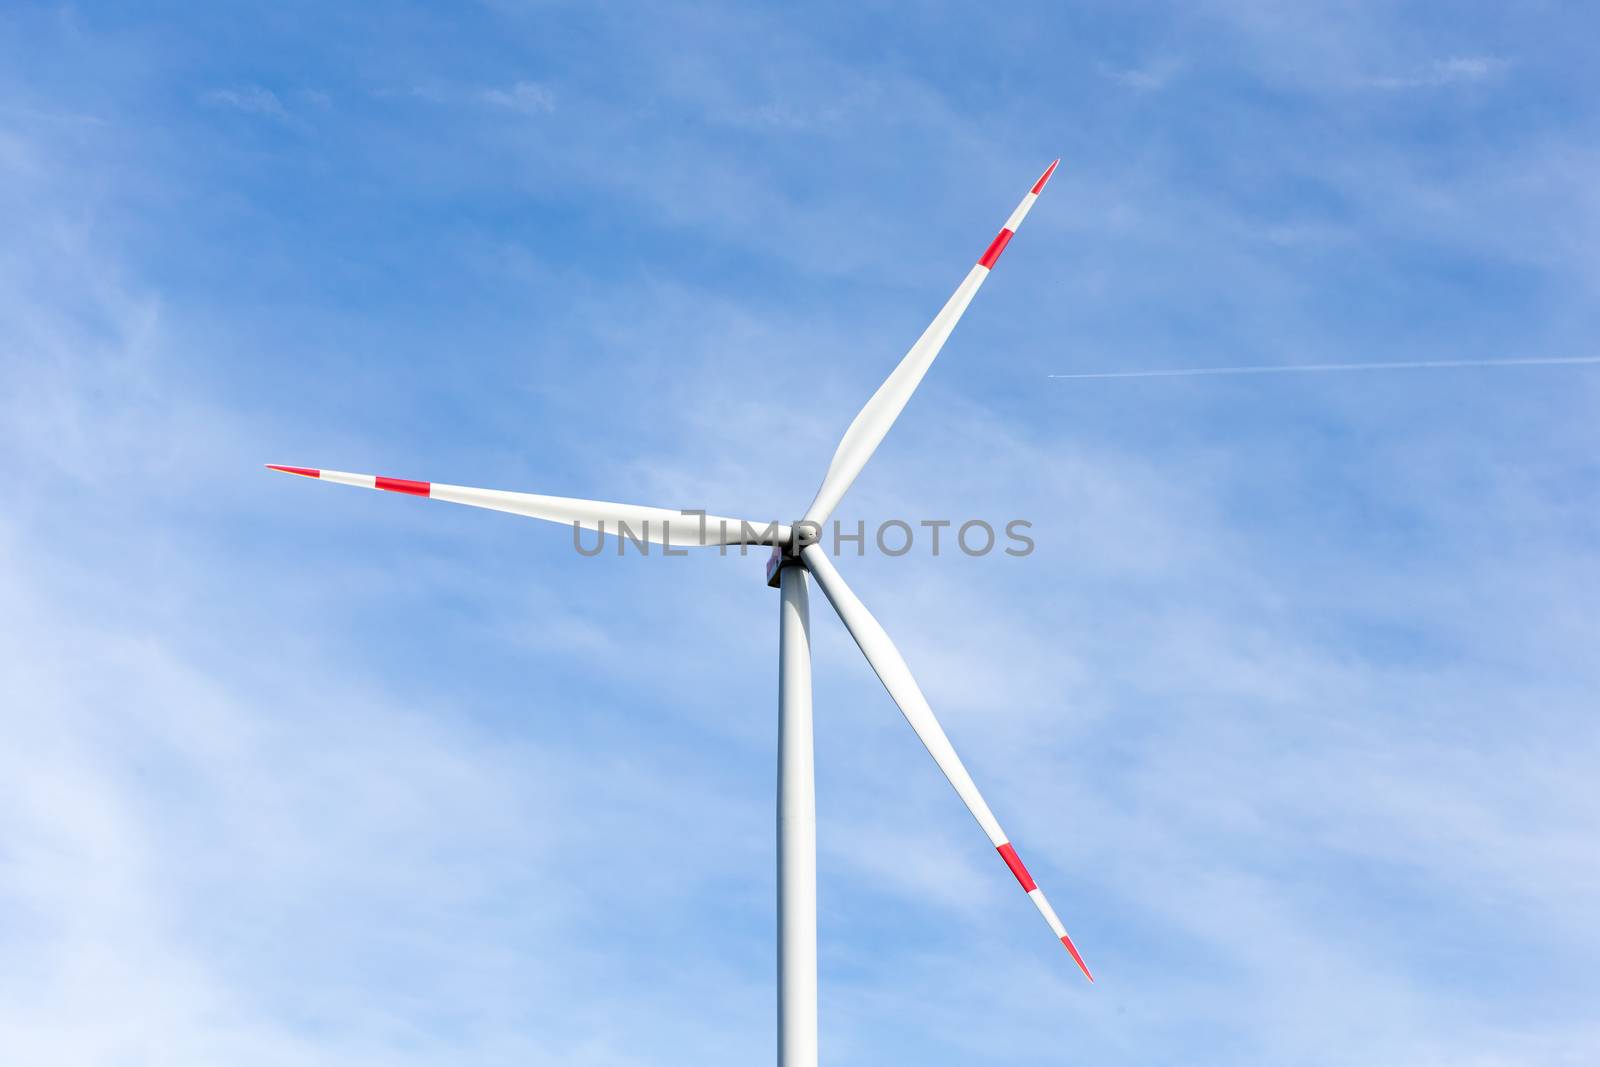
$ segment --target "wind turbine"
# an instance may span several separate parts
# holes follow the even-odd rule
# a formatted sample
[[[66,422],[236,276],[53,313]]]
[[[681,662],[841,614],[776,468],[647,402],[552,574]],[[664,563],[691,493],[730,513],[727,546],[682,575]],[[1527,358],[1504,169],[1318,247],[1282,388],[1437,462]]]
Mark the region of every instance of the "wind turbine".
[[[778,859],[779,967],[779,1062],[782,1067],[814,1067],[817,1061],[817,1001],[815,815],[808,574],[816,580],[895,703],[1050,928],[1091,983],[1094,979],[1049,901],[1036,884],[961,761],[892,639],[842,578],[816,540],[818,532],[884,438],[1059,164],[1057,159],[1044,171],[929,326],[849,425],[805,517],[792,525],[754,523],[692,512],[277,465],[272,470],[326,481],[430,498],[533,517],[597,531],[668,546],[759,545],[773,548],[767,567],[768,584],[780,588]]]

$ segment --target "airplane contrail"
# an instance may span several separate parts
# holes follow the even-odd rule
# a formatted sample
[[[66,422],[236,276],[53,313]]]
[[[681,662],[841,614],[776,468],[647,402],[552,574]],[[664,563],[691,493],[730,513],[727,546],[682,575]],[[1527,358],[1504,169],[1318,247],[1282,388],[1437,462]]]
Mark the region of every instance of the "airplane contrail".
[[[1286,365],[1267,365],[1054,374],[1046,375],[1052,379],[1102,379],[1180,377],[1379,370],[1595,364],[1600,364],[1600,356],[1509,359],[1415,361]]]

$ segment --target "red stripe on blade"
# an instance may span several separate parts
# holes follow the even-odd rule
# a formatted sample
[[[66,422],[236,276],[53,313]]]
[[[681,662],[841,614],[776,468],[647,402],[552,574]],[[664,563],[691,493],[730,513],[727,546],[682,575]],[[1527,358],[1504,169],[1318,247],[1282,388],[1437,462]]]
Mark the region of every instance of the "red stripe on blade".
[[[980,265],[991,269],[1014,234],[1010,229],[1002,229],[979,260]]]
[[[1060,161],[1058,158],[1056,161],[1052,162],[1030,191],[1037,196],[1042,190],[1054,172]]]
[[[375,488],[382,490],[426,497],[430,495],[431,483],[427,482],[383,477],[376,477],[375,482]]]
[[[1069,936],[1063,935],[1061,941],[1070,953],[1077,964],[1083,972],[1088,980],[1093,983],[1094,979],[1078,951],[1072,942]]]
[[[1008,842],[999,846],[997,850],[1024,890],[1029,893],[1033,892],[1036,888],[1036,884],[1018,856],[1013,846]]]
[[[280,472],[315,478],[320,478],[320,470],[268,464],[266,468]]]

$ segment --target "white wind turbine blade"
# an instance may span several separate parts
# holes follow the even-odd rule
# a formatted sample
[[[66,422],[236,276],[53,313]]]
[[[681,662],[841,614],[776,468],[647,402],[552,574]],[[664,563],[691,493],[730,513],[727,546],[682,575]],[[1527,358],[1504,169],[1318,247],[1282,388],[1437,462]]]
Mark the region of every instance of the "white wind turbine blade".
[[[1058,159],[1046,169],[942,309],[849,426],[836,451],[815,498],[804,517],[807,522],[824,524],[898,417],[953,330],[1058,165]]]
[[[675,547],[695,547],[717,545],[771,545],[788,541],[790,528],[776,523],[758,524],[740,520],[667,509],[417,481],[335,471],[272,465],[268,469],[325,481],[436,499],[541,519],[621,536],[624,528],[632,539]]]
[[[897,648],[879,623],[847,585],[818,544],[806,547],[802,554],[805,563],[904,716],[1052,930],[1091,983],[1093,977],[1054,910],[1028,872],[955,751]]]

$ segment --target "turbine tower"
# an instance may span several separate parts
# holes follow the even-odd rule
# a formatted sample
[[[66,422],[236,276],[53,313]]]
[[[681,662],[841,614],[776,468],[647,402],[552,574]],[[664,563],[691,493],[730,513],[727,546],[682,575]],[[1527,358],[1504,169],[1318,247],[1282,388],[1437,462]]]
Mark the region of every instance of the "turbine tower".
[[[780,1067],[816,1067],[817,1055],[816,841],[808,575],[816,581],[903,715],[1050,928],[1091,983],[1094,979],[1049,901],[1039,889],[958,756],[896,646],[817,544],[817,534],[892,426],[1059,164],[1058,159],[1045,170],[937,315],[847,428],[805,517],[792,525],[764,524],[685,511],[417,481],[310,468],[268,465],[269,469],[320,480],[442,500],[563,523],[580,528],[673,547],[724,545],[771,546],[766,579],[780,590],[779,661],[778,912],[779,920],[778,1026]]]

